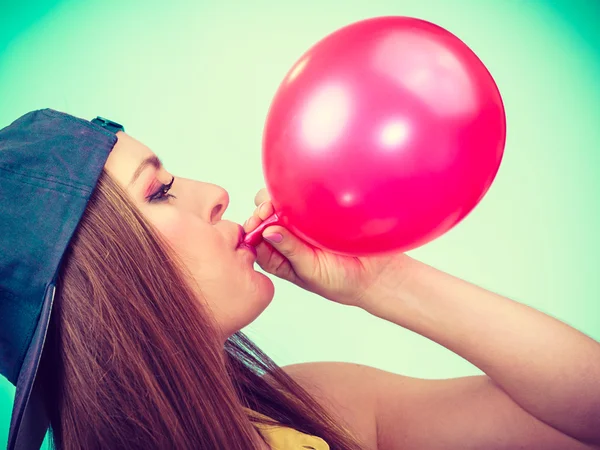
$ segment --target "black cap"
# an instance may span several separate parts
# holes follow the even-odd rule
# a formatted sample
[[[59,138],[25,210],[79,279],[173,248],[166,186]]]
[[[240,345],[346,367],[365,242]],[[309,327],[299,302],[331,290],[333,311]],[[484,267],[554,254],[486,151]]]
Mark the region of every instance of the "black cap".
[[[8,449],[39,449],[50,424],[39,394],[34,384],[45,340],[53,304],[57,276],[64,253],[77,227],[110,153],[117,141],[116,132],[124,129],[120,125],[102,118],[89,121],[50,109],[44,109],[27,113],[0,131],[0,248],[0,373],[16,386],[16,391],[9,432]]]

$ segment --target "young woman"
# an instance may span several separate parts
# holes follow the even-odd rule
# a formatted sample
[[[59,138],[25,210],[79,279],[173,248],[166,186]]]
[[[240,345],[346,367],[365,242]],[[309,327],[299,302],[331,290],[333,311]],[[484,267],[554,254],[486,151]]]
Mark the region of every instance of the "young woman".
[[[36,383],[49,417],[52,439],[59,449],[149,449],[318,450],[505,449],[582,450],[600,449],[600,345],[582,333],[538,311],[475,286],[401,254],[360,258],[340,257],[309,247],[280,226],[264,231],[271,241],[259,244],[256,255],[239,244],[243,235],[240,225],[221,219],[228,205],[228,195],[221,187],[171,175],[149,148],[120,130],[60,267],[54,304]],[[264,270],[334,302],[360,308],[382,319],[422,334],[462,356],[487,375],[445,380],[417,380],[362,365],[323,362],[301,364],[280,368],[239,331],[256,319],[272,300],[275,290],[269,278],[253,269],[255,259]],[[244,226],[248,233],[274,211],[264,189],[256,197],[257,210]]]

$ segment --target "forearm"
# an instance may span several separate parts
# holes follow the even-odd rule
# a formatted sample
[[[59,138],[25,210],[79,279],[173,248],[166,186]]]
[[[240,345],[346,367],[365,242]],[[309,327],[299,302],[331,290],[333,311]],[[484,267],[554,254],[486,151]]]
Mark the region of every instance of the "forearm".
[[[520,406],[534,416],[557,429],[582,441],[600,442],[600,344],[571,327],[534,309],[483,289],[414,260],[409,259],[409,275],[398,290],[383,286],[373,291],[365,309],[372,314],[418,333],[455,352],[482,370],[502,388]]]

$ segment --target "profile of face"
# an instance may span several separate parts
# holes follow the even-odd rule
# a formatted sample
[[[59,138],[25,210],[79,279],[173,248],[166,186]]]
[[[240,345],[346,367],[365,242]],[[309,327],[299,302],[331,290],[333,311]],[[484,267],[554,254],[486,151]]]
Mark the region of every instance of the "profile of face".
[[[117,132],[118,140],[106,162],[105,169],[125,190],[143,214],[172,246],[192,273],[200,289],[198,296],[208,307],[221,331],[223,340],[250,323],[267,307],[274,295],[273,282],[263,274],[254,270],[255,256],[247,249],[239,246],[241,228],[238,224],[221,219],[229,203],[228,193],[222,188],[213,184],[173,176],[161,165],[153,152],[146,146],[124,132]],[[172,183],[168,192],[164,186]]]

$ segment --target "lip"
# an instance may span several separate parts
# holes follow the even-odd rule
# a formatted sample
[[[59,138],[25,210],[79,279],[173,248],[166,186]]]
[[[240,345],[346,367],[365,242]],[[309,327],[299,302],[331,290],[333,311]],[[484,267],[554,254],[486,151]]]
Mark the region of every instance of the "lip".
[[[243,243],[237,248],[240,250],[247,250],[253,254],[254,260],[256,260],[257,256],[257,252],[255,248],[255,247],[245,243]]]
[[[243,242],[245,237],[246,233],[243,227],[244,226],[238,225],[238,241],[236,247],[237,248],[239,248]]]
[[[246,236],[246,232],[244,231],[244,227],[243,227],[240,225],[238,225],[238,229],[237,242],[235,245],[235,247],[236,249],[241,248],[240,247],[244,241],[244,237]]]
[[[255,261],[257,257],[257,252],[255,247],[244,242],[244,239],[246,235],[246,233],[242,226],[239,226],[238,242],[236,248],[238,250],[247,250],[253,254],[254,258]]]

